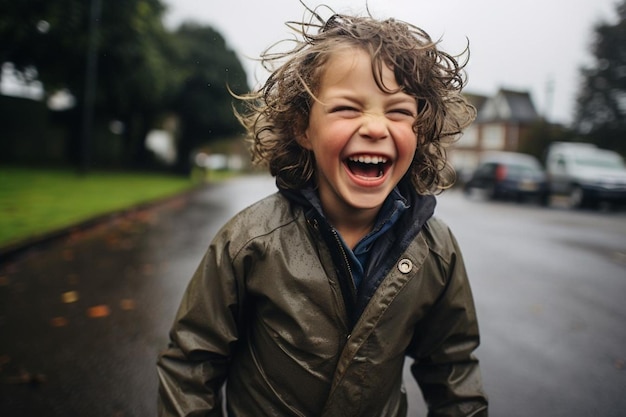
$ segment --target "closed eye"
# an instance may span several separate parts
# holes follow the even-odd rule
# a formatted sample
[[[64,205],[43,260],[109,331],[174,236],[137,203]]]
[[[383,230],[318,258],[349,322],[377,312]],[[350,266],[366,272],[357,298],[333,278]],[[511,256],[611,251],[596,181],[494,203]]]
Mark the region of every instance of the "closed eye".
[[[396,109],[392,109],[387,112],[388,116],[389,117],[394,120],[398,120],[402,119],[403,120],[408,118],[412,119],[416,119],[416,115],[414,111],[410,109],[398,108]]]
[[[415,115],[413,111],[408,109],[394,109],[389,112],[394,113],[396,113],[405,115],[413,117],[415,117]]]
[[[331,112],[350,111],[357,111],[357,109],[353,107],[349,106],[336,106],[331,109]]]
[[[337,113],[342,115],[343,116],[350,117],[358,115],[361,112],[356,108],[351,106],[347,106],[343,105],[342,106],[338,106],[331,108],[330,112],[333,113]]]

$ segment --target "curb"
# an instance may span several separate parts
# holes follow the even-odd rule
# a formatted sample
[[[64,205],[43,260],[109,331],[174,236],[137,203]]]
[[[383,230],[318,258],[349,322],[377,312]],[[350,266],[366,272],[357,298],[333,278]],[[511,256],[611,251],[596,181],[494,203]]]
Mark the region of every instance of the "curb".
[[[0,246],[0,265],[6,264],[25,252],[32,249],[51,243],[69,235],[74,232],[88,229],[98,225],[127,215],[137,211],[156,207],[185,196],[189,197],[209,186],[211,184],[202,184],[185,191],[141,203],[121,209],[95,216],[73,224],[69,225],[41,234],[32,236],[4,246]]]

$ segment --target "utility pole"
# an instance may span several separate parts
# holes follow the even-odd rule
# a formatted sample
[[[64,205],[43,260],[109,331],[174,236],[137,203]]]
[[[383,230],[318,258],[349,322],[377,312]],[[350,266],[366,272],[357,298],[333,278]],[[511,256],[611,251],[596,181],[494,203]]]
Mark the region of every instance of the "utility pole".
[[[555,85],[554,77],[550,76],[546,84],[546,102],[543,117],[546,122],[549,122],[549,118],[552,110],[552,105],[554,93]]]
[[[94,107],[97,84],[98,49],[99,24],[101,12],[101,0],[91,0],[89,27],[89,36],[88,47],[86,57],[85,83],[83,111],[81,147],[80,158],[80,170],[83,174],[88,171],[91,161],[91,148],[93,133]]]

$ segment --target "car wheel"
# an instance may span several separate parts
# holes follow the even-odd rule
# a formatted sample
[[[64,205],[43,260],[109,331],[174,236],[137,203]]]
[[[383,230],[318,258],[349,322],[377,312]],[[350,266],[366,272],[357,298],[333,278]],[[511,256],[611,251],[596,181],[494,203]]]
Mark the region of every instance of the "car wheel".
[[[586,205],[586,200],[584,190],[579,186],[576,185],[572,187],[569,196],[569,206],[573,208],[582,208]]]

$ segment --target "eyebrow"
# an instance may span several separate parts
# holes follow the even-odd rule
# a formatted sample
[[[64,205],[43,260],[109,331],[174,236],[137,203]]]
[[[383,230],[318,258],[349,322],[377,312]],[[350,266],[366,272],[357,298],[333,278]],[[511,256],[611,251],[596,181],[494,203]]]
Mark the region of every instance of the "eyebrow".
[[[354,91],[350,89],[341,89],[336,91],[326,99],[343,99],[355,101],[360,101],[360,93]],[[417,98],[414,97],[402,91],[398,91],[393,93],[385,93],[389,101],[394,102],[417,102]]]
[[[402,92],[394,94],[390,95],[389,101],[391,104],[395,104],[410,103],[415,104],[417,107],[417,99],[414,97]]]

